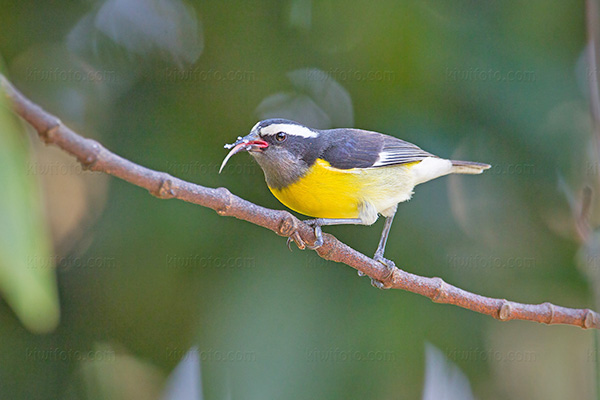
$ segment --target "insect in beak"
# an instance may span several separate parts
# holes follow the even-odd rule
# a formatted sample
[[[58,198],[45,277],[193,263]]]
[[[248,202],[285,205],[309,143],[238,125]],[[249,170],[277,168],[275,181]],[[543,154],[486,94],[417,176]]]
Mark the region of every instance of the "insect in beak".
[[[220,174],[221,172],[230,158],[234,155],[242,151],[256,151],[264,149],[269,146],[267,142],[257,138],[259,137],[255,133],[251,133],[244,137],[238,137],[235,143],[231,144],[226,144],[223,148],[231,149],[223,161],[219,171]]]

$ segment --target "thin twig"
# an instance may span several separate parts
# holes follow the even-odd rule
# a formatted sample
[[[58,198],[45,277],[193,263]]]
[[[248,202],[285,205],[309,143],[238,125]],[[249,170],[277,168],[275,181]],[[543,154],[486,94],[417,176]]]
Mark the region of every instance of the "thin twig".
[[[140,166],[109,151],[96,141],[82,137],[61,123],[59,119],[24,97],[4,76],[0,75],[0,85],[13,105],[16,112],[32,126],[46,143],[56,145],[77,158],[84,169],[104,172],[146,189],[155,196],[162,199],[175,198],[213,209],[221,216],[232,216],[269,229],[281,236],[293,238],[299,246],[303,246],[303,242],[314,243],[315,238],[313,229],[286,211],[271,210],[254,204],[234,195],[225,188],[209,188],[187,182],[163,172],[159,172]],[[527,320],[550,324],[565,324],[583,327],[600,329],[600,315],[588,309],[572,309],[545,303],[536,305],[524,304],[486,297],[471,293],[451,285],[438,278],[428,278],[412,274],[396,268],[391,272],[383,265],[349,247],[329,234],[324,234],[324,245],[315,251],[324,259],[344,263],[383,283],[385,287],[405,290],[425,296],[435,302],[456,305],[470,310],[489,315],[500,320]]]

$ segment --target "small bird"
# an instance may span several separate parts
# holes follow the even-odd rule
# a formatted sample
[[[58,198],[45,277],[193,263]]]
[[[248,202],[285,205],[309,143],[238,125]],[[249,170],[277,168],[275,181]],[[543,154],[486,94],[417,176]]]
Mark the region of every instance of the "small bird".
[[[323,244],[321,226],[327,225],[350,224],[372,225],[381,214],[386,218],[382,234],[374,258],[389,268],[395,267],[393,262],[384,258],[385,247],[398,203],[409,200],[416,185],[451,173],[468,174],[479,174],[491,166],[487,164],[474,162],[443,159],[425,151],[413,144],[385,134],[365,130],[346,128],[324,130],[312,129],[294,121],[282,119],[267,119],[257,123],[246,137],[237,137],[236,143],[225,145],[230,150],[220,167],[220,173],[232,156],[242,151],[248,151],[262,168],[269,189],[278,200],[290,209],[316,219],[304,221],[315,229],[316,242],[308,248],[315,249]]]

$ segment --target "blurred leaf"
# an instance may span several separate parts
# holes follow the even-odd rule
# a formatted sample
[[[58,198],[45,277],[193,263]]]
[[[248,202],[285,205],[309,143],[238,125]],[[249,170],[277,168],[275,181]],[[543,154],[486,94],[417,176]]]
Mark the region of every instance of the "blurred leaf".
[[[164,376],[162,371],[154,365],[145,360],[125,352],[121,349],[115,349],[110,343],[94,343],[93,351],[81,353],[84,357],[78,367],[77,376],[82,378],[80,382],[74,381],[70,389],[73,394],[71,398],[77,399],[104,400],[153,399],[158,399],[161,388],[164,383]]]
[[[465,400],[474,399],[468,379],[458,367],[446,358],[442,352],[437,348],[429,343],[426,343],[426,364],[425,379],[423,397],[424,400]]]
[[[115,44],[122,46],[127,52],[145,57],[155,56],[178,65],[194,63],[203,51],[204,43],[201,24],[193,7],[179,0],[107,0],[97,11],[93,11],[82,17],[67,37],[67,41],[70,48],[81,52],[88,48],[97,50],[103,35],[111,40]]]
[[[256,109],[261,119],[272,118],[285,118],[295,120],[313,128],[324,129],[335,127],[352,127],[354,122],[352,102],[348,91],[329,75],[318,69],[297,69],[286,74],[296,92],[279,92],[264,99]]]
[[[197,347],[193,347],[188,351],[180,362],[170,375],[166,384],[166,388],[162,400],[201,400],[203,397],[201,393],[200,370],[200,362]]]
[[[259,106],[258,111],[261,119],[274,118],[284,118],[298,121],[308,126],[318,128],[328,128],[332,126],[331,120],[327,114],[308,96],[304,94],[290,93],[276,93],[263,100]]]
[[[21,321],[31,332],[46,333],[55,329],[59,321],[59,306],[54,264],[48,231],[40,202],[40,195],[37,182],[27,169],[28,156],[22,132],[6,104],[0,108],[0,180],[3,186],[3,193],[0,197],[0,265],[0,292]]]
[[[95,120],[106,121],[106,113],[108,113],[116,95],[130,84],[131,80],[125,78],[125,74],[118,74],[114,68],[98,67],[87,62],[84,58],[72,53],[63,43],[46,43],[39,45],[31,46],[14,58],[9,65],[11,80],[23,93],[35,93],[35,101],[41,104],[51,112],[61,116],[64,121],[69,123],[88,124]]]

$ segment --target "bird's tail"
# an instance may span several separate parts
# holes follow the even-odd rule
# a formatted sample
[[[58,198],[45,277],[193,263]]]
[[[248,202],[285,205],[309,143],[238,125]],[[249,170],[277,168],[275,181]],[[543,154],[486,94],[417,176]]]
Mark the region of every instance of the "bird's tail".
[[[452,168],[451,173],[466,174],[479,174],[491,167],[489,164],[474,162],[467,161],[451,160],[452,164]]]

